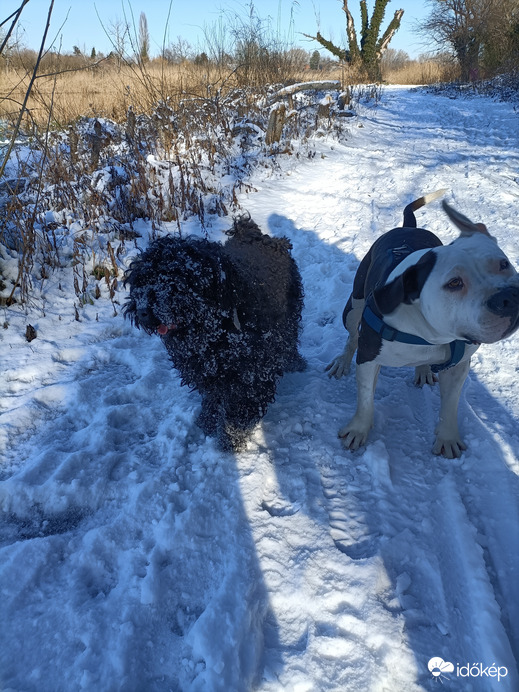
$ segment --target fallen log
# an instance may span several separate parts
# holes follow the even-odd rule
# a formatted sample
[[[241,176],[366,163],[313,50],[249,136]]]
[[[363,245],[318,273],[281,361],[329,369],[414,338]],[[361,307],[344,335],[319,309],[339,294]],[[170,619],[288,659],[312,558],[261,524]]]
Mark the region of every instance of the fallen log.
[[[340,80],[323,80],[319,81],[302,82],[290,85],[282,88],[267,98],[270,105],[281,99],[292,95],[298,92],[310,90],[317,91],[322,90],[324,91],[338,89],[340,88]]]

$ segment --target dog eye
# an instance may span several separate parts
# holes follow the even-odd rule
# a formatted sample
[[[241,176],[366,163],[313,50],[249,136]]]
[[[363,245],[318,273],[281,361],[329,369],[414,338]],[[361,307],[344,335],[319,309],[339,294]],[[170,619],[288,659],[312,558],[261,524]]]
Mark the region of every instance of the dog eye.
[[[505,270],[509,268],[510,266],[510,264],[508,260],[504,259],[500,261],[500,270]]]
[[[464,286],[463,280],[459,277],[456,277],[452,279],[444,286],[449,290],[454,291],[461,290]]]

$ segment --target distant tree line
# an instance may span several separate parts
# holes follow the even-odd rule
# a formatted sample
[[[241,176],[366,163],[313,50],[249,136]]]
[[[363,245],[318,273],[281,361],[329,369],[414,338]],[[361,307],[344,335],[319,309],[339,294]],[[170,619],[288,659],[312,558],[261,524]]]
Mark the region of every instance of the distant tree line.
[[[84,48],[74,46],[71,53],[65,55],[49,49],[40,57],[42,69],[86,69],[104,62],[108,65],[143,65],[157,58],[171,64],[192,63],[200,67],[214,66],[233,71],[240,83],[253,85],[266,80],[280,82],[297,72],[325,70],[342,63],[357,68],[358,77],[380,82],[383,69],[395,69],[395,63],[404,64],[406,53],[400,50],[398,58],[389,44],[402,23],[403,9],[395,10],[389,22],[384,23],[385,13],[390,0],[372,0],[370,10],[367,0],[359,0],[360,26],[356,26],[347,0],[341,0],[347,39],[347,46],[336,44],[317,31],[315,35],[305,35],[319,43],[319,49],[304,50],[272,28],[270,21],[260,17],[252,3],[245,17],[230,12],[221,16],[221,21],[210,27],[206,27],[203,47],[196,49],[181,37],[163,46],[158,56],[150,53],[150,39],[146,14],[142,11],[137,25],[126,16],[111,21],[104,29],[111,42],[111,51],[106,56],[94,47]],[[414,29],[434,46],[427,56],[434,59],[448,55],[458,64],[461,77],[465,81],[492,74],[519,69],[519,0],[425,0],[431,12]],[[0,68],[31,69],[38,53],[18,44],[13,33],[0,52]]]
[[[180,36],[174,41],[163,46],[158,55],[152,56],[150,48],[151,44],[146,14],[142,11],[137,22],[126,16],[111,21],[104,29],[111,43],[111,51],[106,55],[95,47],[82,47],[75,45],[69,53],[48,49],[41,60],[41,69],[52,74],[60,70],[77,70],[103,67],[109,69],[114,65],[119,68],[124,65],[144,71],[148,64],[159,61],[174,65],[189,63],[202,68],[215,68],[223,73],[232,73],[239,84],[257,85],[272,82],[282,82],[305,70],[325,70],[338,64],[333,56],[328,56],[296,46],[272,27],[269,20],[262,19],[251,4],[249,13],[245,18],[233,14],[225,17],[225,21],[215,26],[205,28],[205,38],[202,49],[196,49]],[[12,42],[12,50],[6,51],[0,60],[0,69],[7,67],[23,72],[31,69],[37,56],[36,51]]]

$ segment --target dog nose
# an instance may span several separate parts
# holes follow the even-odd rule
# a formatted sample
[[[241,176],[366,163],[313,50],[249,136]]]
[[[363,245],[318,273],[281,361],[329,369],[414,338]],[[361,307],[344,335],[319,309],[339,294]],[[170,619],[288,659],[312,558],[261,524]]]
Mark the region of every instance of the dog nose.
[[[500,316],[512,316],[517,315],[519,308],[519,287],[511,286],[502,289],[490,297],[487,302],[487,306],[490,311]]]

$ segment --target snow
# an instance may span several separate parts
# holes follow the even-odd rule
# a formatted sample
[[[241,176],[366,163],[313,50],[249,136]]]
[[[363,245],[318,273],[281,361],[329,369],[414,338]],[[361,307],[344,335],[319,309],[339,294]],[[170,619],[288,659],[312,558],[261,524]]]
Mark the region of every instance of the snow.
[[[513,106],[483,97],[462,100],[402,87],[386,87],[378,105],[360,107],[345,139],[315,138],[315,156],[280,156],[277,167],[257,167],[238,201],[268,233],[290,237],[306,290],[301,348],[308,370],[283,377],[275,400],[242,454],[224,454],[193,425],[200,406],[198,394],[182,387],[159,340],[133,329],[105,297],[83,307],[78,322],[60,269],[47,280],[43,295],[25,310],[17,305],[3,311],[9,327],[1,330],[0,429],[0,687],[4,692],[92,690],[156,691],[371,692],[434,690],[439,678],[447,689],[516,691],[519,687],[519,425],[517,337],[478,350],[460,402],[460,427],[469,448],[458,461],[434,457],[431,452],[439,406],[438,388],[415,389],[410,369],[383,368],[376,393],[375,423],[366,447],[352,454],[342,448],[336,432],[355,410],[354,373],[338,382],[325,376],[324,367],[343,348],[346,336],[340,317],[359,261],[379,234],[401,223],[404,205],[425,193],[447,186],[447,199],[473,220],[485,222],[515,266],[519,266],[517,147],[519,124]],[[418,222],[450,243],[456,233],[436,201],[419,212]],[[436,656],[446,662],[438,679],[427,663]],[[208,230],[216,237],[231,223],[224,218]],[[29,322],[39,335],[29,344],[24,335]],[[183,224],[184,232],[201,231],[193,219]],[[119,284],[116,300],[121,304],[126,293]]]

